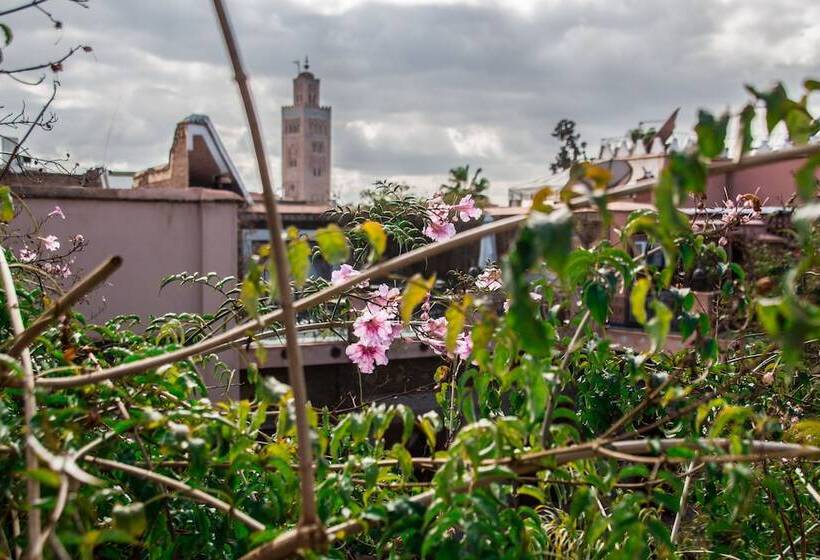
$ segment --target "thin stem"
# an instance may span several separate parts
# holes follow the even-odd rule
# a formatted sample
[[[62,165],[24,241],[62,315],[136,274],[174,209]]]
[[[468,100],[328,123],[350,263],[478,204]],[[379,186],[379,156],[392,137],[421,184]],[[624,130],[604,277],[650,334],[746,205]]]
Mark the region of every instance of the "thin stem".
[[[119,256],[113,256],[103,263],[88,275],[78,282],[59,299],[55,302],[53,306],[44,312],[22,333],[16,336],[9,352],[10,356],[18,356],[22,349],[29,346],[33,340],[48,328],[52,321],[62,315],[81,299],[109,277],[115,271],[121,266],[123,259]]]
[[[693,473],[696,461],[693,459],[689,464],[687,470],[690,473],[685,477],[679,503],[679,508],[677,513],[671,530],[670,539],[673,544],[676,543],[683,517],[685,513],[689,495]]]
[[[551,435],[550,428],[555,410],[558,393],[562,385],[559,378],[552,388],[550,395],[548,406],[543,419],[541,429],[541,444],[544,449],[551,443]],[[588,309],[582,317],[577,327],[571,340],[564,353],[559,369],[562,374],[569,363],[569,359],[582,332],[589,320],[591,315]]]
[[[38,114],[20,141],[16,143],[9,156],[0,174],[0,179],[2,179],[7,173],[12,163],[15,159],[20,149],[25,143],[30,135],[36,127],[38,122],[41,120],[46,111],[53,101],[56,95],[57,87],[57,82],[54,82],[52,86],[52,91],[51,95]]]
[[[30,352],[28,348],[24,346],[20,357],[23,370],[24,434],[26,438],[25,455],[26,469],[35,471],[38,467],[38,459],[34,449],[28,442],[34,435],[32,426],[37,407],[35,392],[34,377]],[[42,556],[34,554],[40,539],[42,527],[40,511],[38,505],[40,498],[40,483],[30,475],[27,479],[27,490],[28,520],[27,524],[28,536],[29,558],[36,559]],[[24,330],[20,309],[13,278],[5,254],[5,250],[0,246],[0,273],[5,293],[6,306],[15,335],[21,334]]]
[[[301,507],[300,525],[320,525],[315,505],[313,462],[310,426],[307,414],[307,394],[302,357],[296,326],[296,317],[289,277],[289,266],[281,218],[278,212],[269,172],[263,139],[251,93],[240,56],[239,50],[227,12],[222,0],[212,0],[228,52],[242,100],[252,139],[262,186],[268,228],[275,261],[276,282],[280,295],[282,318],[284,324],[287,349],[289,379],[293,392],[297,431],[298,454],[300,469]]]
[[[261,531],[265,529],[265,525],[233,506],[200,490],[193,488],[182,482],[151,471],[116,461],[90,456],[86,456],[83,460],[108,470],[117,470],[141,479],[156,483],[179,492],[198,502],[205,504],[232,516],[242,522],[254,531]]]

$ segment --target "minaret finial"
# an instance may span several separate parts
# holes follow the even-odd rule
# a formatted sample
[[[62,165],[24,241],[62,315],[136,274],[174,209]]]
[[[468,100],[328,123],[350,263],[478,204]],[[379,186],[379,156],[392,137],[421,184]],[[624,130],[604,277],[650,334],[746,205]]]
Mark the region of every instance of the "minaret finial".
[[[305,57],[304,65],[305,71],[308,71],[309,69],[309,60],[307,54]]]

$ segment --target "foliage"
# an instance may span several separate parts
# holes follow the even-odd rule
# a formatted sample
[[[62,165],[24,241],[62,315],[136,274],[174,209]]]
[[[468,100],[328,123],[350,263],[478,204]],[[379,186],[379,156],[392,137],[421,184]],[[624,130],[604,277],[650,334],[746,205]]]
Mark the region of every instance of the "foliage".
[[[466,196],[471,196],[479,207],[484,207],[490,202],[486,193],[490,186],[489,180],[485,177],[480,177],[483,170],[478,167],[471,176],[469,164],[450,169],[449,174],[448,183],[441,185],[440,190],[444,202],[448,204],[456,204]]]
[[[586,150],[587,144],[584,140],[580,142],[580,134],[575,131],[576,124],[575,121],[565,118],[560,120],[550,135],[561,143],[559,150],[550,166],[551,173],[557,173],[562,170],[566,170],[578,163],[587,160]]]
[[[314,250],[338,266],[329,282],[305,277],[312,249],[296,230],[286,235],[297,296],[321,300],[299,324],[339,332],[361,372],[378,375],[391,344],[403,340],[429,345],[442,359],[434,378],[437,409],[418,414],[405,405],[372,403],[352,410],[309,409],[318,512],[324,526],[360,519],[362,534],[340,531],[329,548],[311,553],[325,557],[464,558],[672,558],[696,550],[715,557],[765,558],[782,551],[805,559],[820,547],[816,462],[773,457],[755,465],[751,439],[816,444],[818,436],[817,373],[820,303],[807,281],[818,274],[818,205],[812,198],[794,211],[795,261],[787,270],[765,269],[779,289],[762,294],[718,241],[756,211],[751,197],[733,201],[718,224],[696,222],[678,212],[682,199],[703,192],[710,159],[722,151],[723,118],[700,114],[697,151],[673,155],[655,190],[657,209],[633,213],[624,225],[621,240],[606,236],[582,247],[575,240],[575,219],[566,205],[534,207],[500,266],[452,283],[396,272],[390,281],[372,287],[359,271],[379,272],[392,255],[431,245],[431,226],[439,233],[481,215],[473,200],[422,200],[398,185],[379,184],[364,204],[339,209]],[[10,354],[15,335],[7,312],[0,316],[5,386],[0,396],[0,502],[0,553],[9,556],[31,544],[18,528],[29,520],[26,481],[40,483],[43,497],[34,504],[57,537],[47,543],[46,555],[94,558],[235,558],[295,527],[300,517],[296,416],[292,388],[258,371],[259,354],[244,352],[248,398],[211,401],[204,379],[208,371],[227,384],[240,374],[218,358],[215,345],[186,358],[93,384],[82,379],[239,331],[230,341],[249,345],[281,333],[275,289],[270,285],[271,248],[262,246],[242,280],[188,272],[168,276],[162,284],[199,285],[221,293],[226,301],[213,315],[171,314],[153,318],[118,317],[99,325],[69,311],[30,344],[37,408],[29,424],[23,411],[25,361]],[[10,251],[14,230],[4,224],[4,244],[24,324],[30,326],[55,298],[42,265],[21,266],[21,249]],[[626,348],[607,338],[606,326],[620,297],[647,334],[643,348]],[[713,268],[716,313],[701,306],[689,284],[697,267]],[[567,194],[567,201],[588,195],[603,213],[612,193],[598,188],[594,166],[581,166],[588,189]],[[804,104],[785,103],[777,92],[763,99],[782,107],[783,119],[801,122]],[[26,469],[23,451],[42,445],[38,469]],[[642,447],[626,451],[617,446],[638,438]],[[66,378],[81,385],[63,388],[48,384]],[[638,235],[652,250],[633,252]],[[673,333],[685,348],[674,352]],[[454,232],[441,240],[455,245]]]

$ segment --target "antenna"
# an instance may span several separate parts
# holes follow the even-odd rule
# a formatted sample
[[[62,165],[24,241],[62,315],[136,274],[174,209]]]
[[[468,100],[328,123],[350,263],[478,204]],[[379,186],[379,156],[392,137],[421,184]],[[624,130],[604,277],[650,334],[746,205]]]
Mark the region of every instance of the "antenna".
[[[297,74],[300,74],[301,72],[301,63],[298,59],[292,61],[297,67]]]

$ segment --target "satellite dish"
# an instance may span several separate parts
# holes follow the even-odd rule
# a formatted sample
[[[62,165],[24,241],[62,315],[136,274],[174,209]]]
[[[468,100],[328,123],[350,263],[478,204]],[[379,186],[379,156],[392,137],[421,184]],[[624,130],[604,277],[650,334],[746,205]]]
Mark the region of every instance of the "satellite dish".
[[[631,179],[633,171],[632,166],[627,161],[616,159],[612,159],[595,165],[608,170],[611,174],[611,178],[606,188],[611,188],[620,185],[626,184]]]

